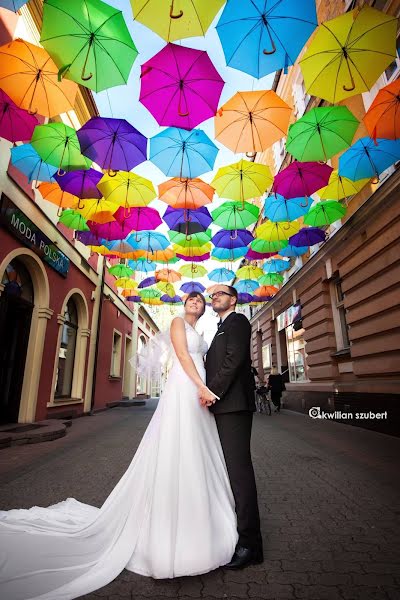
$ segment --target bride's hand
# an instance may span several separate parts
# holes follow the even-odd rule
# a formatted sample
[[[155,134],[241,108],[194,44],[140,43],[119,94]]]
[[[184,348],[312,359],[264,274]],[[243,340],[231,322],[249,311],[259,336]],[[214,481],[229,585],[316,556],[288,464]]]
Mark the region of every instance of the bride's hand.
[[[214,395],[209,390],[206,385],[201,385],[198,389],[200,401],[203,406],[210,406],[210,405],[215,403],[216,399]]]

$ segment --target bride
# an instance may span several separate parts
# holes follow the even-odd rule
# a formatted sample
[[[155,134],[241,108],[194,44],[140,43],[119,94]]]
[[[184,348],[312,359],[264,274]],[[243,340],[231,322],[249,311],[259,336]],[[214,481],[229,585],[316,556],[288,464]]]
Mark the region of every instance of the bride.
[[[71,498],[46,508],[36,506],[28,510],[0,511],[0,597],[9,600],[69,600],[103,587],[114,579],[124,568],[139,574],[156,578],[169,578],[206,573],[230,562],[238,540],[234,502],[214,416],[198,399],[206,392],[203,358],[208,346],[194,327],[205,311],[205,298],[194,291],[188,295],[184,307],[184,318],[176,317],[171,324],[172,368],[157,407],[128,469],[100,508],[88,505]]]

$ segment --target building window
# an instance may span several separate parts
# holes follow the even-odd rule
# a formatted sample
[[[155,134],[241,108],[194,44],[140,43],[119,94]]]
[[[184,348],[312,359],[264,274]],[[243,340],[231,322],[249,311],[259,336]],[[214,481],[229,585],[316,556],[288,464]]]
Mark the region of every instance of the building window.
[[[116,330],[114,330],[113,335],[113,339],[111,360],[111,364],[110,373],[111,377],[120,377],[121,363],[122,334]]]
[[[78,314],[76,304],[71,297],[68,302],[63,316],[64,322],[62,327],[61,340],[59,351],[55,390],[54,398],[71,398],[74,371],[74,366],[77,340],[78,322]]]
[[[306,91],[303,76],[300,70],[297,79],[294,83],[292,88],[292,92],[294,104],[294,114],[298,119],[303,115],[307,108],[309,101],[311,97]]]
[[[263,370],[270,370],[272,365],[271,344],[267,344],[263,346],[262,347],[262,358]]]
[[[308,380],[307,373],[306,354],[305,349],[304,332],[303,328],[296,330],[296,325],[293,324],[286,327],[287,352],[289,372],[289,380],[292,382],[303,382]]]
[[[337,279],[332,282],[332,299],[334,322],[337,345],[337,349],[340,350],[348,349],[350,345],[348,330],[349,330],[346,318],[346,310],[344,306],[344,301],[345,297],[342,288],[342,283],[341,279]]]

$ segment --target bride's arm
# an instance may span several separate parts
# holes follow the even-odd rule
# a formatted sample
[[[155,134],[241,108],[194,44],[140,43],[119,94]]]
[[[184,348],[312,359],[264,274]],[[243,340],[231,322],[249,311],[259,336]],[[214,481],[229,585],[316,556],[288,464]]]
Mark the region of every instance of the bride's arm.
[[[171,341],[177,357],[181,364],[183,369],[188,376],[199,389],[201,391],[207,388],[203,380],[200,376],[197,370],[192,358],[189,353],[187,344],[186,333],[184,322],[181,317],[176,317],[172,320],[170,329]]]

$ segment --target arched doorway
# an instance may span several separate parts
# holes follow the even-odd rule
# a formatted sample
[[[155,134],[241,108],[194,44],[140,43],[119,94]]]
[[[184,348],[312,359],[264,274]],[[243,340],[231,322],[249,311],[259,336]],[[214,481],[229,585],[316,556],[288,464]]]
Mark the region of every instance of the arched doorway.
[[[13,259],[7,266],[3,275],[1,282],[4,287],[0,299],[0,422],[5,423],[18,422],[28,345],[34,304],[34,286],[29,272],[23,263],[17,259]]]

